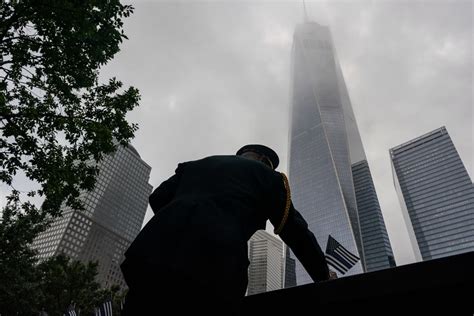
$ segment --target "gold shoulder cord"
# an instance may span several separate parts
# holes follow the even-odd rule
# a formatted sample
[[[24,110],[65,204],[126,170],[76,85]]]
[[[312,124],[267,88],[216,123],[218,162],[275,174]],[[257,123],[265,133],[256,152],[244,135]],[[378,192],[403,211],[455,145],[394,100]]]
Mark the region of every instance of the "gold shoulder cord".
[[[286,203],[284,213],[281,221],[277,229],[273,230],[275,234],[279,234],[283,228],[286,222],[288,217],[291,204],[291,194],[289,185],[287,177],[282,171],[281,174],[283,178],[284,184],[286,191]]]

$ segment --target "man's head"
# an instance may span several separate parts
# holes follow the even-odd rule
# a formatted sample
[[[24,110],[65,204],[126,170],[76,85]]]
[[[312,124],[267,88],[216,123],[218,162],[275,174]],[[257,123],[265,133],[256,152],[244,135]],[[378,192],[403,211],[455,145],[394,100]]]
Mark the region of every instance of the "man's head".
[[[279,163],[279,158],[275,151],[268,147],[263,145],[255,144],[250,144],[244,146],[237,151],[236,155],[238,155],[246,158],[255,160],[263,162],[271,168],[276,169]]]

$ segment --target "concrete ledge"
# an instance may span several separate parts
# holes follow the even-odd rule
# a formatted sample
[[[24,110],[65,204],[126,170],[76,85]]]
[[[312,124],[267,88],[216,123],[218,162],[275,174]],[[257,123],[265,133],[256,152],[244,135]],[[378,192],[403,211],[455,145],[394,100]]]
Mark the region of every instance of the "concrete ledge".
[[[240,315],[332,315],[336,314],[357,315],[386,315],[390,314],[407,315],[473,315],[474,309],[474,252],[416,263],[379,271],[352,276],[314,284],[309,284],[246,297]]]

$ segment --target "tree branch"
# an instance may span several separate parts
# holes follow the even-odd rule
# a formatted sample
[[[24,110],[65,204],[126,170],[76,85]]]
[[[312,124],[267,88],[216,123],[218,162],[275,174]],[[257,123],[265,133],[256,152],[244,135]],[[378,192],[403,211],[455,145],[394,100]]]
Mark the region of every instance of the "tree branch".
[[[4,20],[2,24],[4,24],[0,30],[1,30],[0,40],[3,42],[3,40],[8,31],[13,24],[19,20],[21,10],[15,9],[17,10],[13,10],[13,12],[9,19]]]
[[[47,118],[65,119],[68,120],[74,119],[78,119],[91,123],[100,123],[96,121],[91,119],[90,119],[85,116],[67,116],[55,114],[45,114],[40,116],[36,119]],[[19,113],[0,113],[0,120],[6,120],[10,123],[12,123],[9,119],[21,117],[25,117],[23,114]],[[17,126],[14,122],[15,126]]]
[[[13,61],[11,60],[8,60],[0,62],[0,66],[2,66],[8,64],[13,64]],[[2,69],[4,68],[2,67],[1,67]]]

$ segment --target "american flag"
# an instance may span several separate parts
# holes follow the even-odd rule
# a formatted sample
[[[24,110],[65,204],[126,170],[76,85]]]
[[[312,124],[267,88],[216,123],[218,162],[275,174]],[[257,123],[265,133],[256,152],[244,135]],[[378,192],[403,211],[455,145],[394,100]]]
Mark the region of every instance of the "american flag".
[[[360,259],[360,258],[353,254],[345,248],[330,235],[329,235],[327,243],[326,251],[325,255],[326,259],[326,262],[340,273],[344,274],[352,268]]]
[[[71,303],[68,308],[66,312],[62,315],[67,316],[76,316],[78,315],[75,310],[75,303]]]
[[[106,300],[101,306],[97,308],[95,308],[95,316],[113,316],[112,309],[112,303],[110,300]]]

